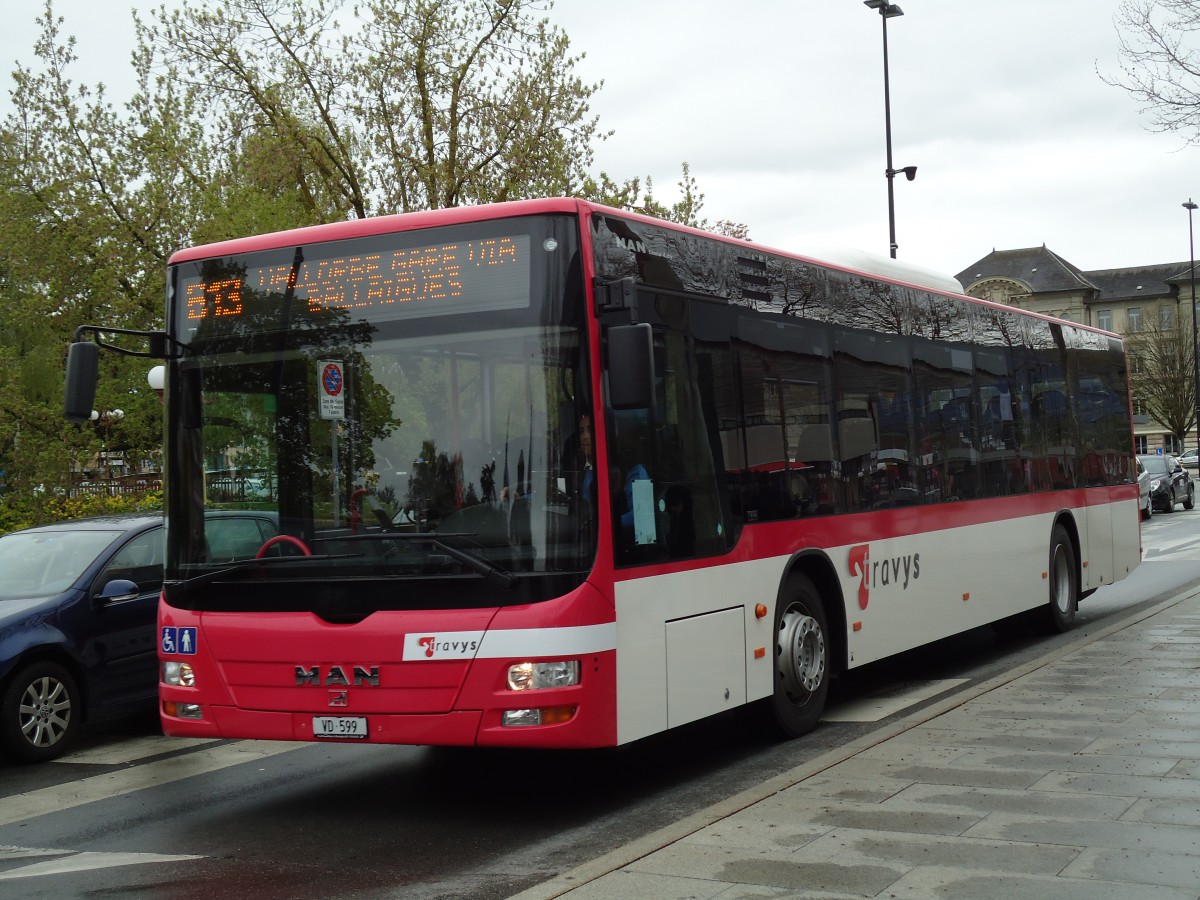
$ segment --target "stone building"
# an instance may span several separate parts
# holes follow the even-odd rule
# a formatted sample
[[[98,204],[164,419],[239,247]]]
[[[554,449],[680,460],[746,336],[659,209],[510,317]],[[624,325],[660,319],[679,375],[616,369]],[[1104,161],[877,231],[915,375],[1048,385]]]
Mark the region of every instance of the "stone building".
[[[1165,329],[1184,328],[1190,333],[1194,321],[1191,306],[1191,279],[1188,261],[1126,268],[1083,271],[1044,246],[1032,248],[994,251],[962,271],[957,276],[968,295],[1128,335],[1156,325]],[[1131,356],[1130,367],[1133,387],[1135,440],[1138,452],[1179,452],[1184,449],[1166,427],[1150,418],[1139,399],[1137,359]],[[1185,441],[1187,447],[1196,447],[1195,430]]]

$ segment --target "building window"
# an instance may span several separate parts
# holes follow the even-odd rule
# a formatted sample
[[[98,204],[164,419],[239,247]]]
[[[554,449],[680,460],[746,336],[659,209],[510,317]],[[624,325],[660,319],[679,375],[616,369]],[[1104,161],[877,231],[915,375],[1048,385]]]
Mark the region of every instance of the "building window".
[[[1173,330],[1175,326],[1174,306],[1165,303],[1159,305],[1159,324],[1161,330]]]
[[[1099,310],[1097,314],[1097,327],[1103,330],[1113,331],[1113,313],[1111,309],[1106,310]]]
[[[1148,442],[1145,435],[1135,435],[1135,452],[1138,454],[1144,454],[1148,453]]]
[[[1142,330],[1142,326],[1141,311],[1140,307],[1130,307],[1127,311],[1127,330],[1130,332],[1138,332]]]
[[[1073,320],[1070,312],[1063,312],[1059,317],[1061,320],[1069,322]]]
[[[1182,450],[1182,442],[1172,434],[1164,434],[1162,443],[1165,452],[1174,455],[1178,455]]]

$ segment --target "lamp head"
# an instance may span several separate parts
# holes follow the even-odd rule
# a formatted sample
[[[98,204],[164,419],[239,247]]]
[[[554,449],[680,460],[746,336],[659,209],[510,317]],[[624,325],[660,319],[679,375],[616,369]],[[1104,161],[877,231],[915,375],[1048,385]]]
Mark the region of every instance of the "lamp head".
[[[1190,198],[1188,201],[1182,204],[1183,208],[1188,209],[1189,212],[1198,208],[1198,205],[1194,203]]]
[[[901,8],[897,5],[886,0],[864,0],[864,5],[869,8],[878,10],[884,18],[898,17],[904,14]]]

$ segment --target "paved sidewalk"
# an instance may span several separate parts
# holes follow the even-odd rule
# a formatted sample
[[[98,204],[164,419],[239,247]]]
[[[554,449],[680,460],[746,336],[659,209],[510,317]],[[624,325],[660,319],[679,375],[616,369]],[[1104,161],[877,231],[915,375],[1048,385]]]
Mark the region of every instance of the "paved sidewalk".
[[[516,896],[516,900],[580,900],[702,898],[1016,898],[1020,900],[1152,900],[1200,897],[1200,591],[1189,590],[1009,673],[968,689],[754,788]]]

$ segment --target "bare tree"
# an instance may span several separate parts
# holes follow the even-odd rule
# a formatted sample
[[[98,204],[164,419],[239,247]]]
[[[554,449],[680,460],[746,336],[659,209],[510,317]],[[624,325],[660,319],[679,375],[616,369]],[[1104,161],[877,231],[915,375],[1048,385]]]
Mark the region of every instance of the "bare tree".
[[[1200,0],[1123,0],[1114,17],[1120,40],[1120,73],[1114,75],[1098,74],[1105,83],[1121,88],[1138,101],[1151,131],[1178,134],[1191,144],[1200,143]]]
[[[1156,316],[1149,318],[1144,329],[1128,336],[1125,343],[1134,369],[1134,393],[1147,413],[1160,423],[1181,441],[1195,424],[1194,360],[1192,339],[1179,325],[1180,317],[1175,315],[1169,324]]]

